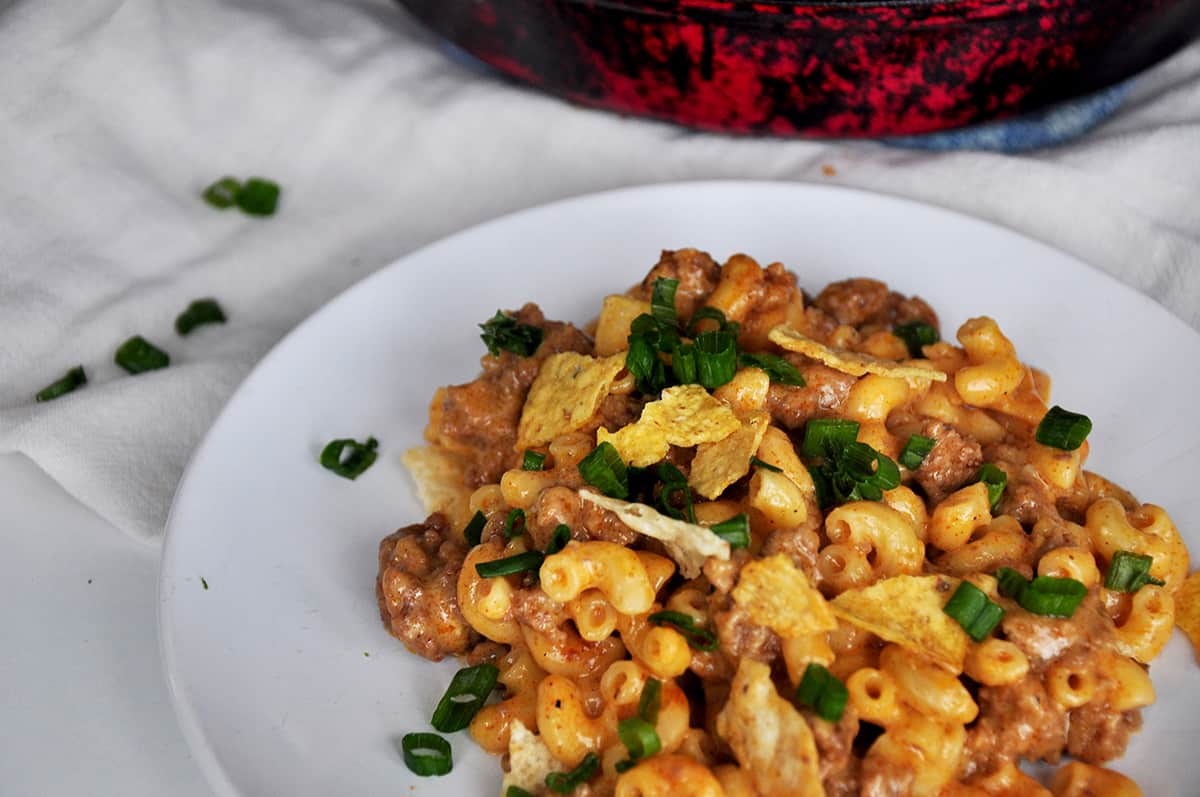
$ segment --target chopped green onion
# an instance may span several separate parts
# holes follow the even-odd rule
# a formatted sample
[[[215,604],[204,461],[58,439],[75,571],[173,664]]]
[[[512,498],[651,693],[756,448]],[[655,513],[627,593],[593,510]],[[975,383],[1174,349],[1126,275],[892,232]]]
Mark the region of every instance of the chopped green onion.
[[[571,539],[571,529],[565,524],[558,524],[553,533],[545,551],[545,556],[550,556],[562,550]]]
[[[534,797],[533,794],[515,785],[510,785],[505,792],[505,797]]]
[[[674,324],[666,324],[661,322],[651,314],[642,314],[635,318],[631,324],[630,331],[632,335],[641,336],[656,350],[669,353],[675,350],[680,344],[680,335]]]
[[[376,461],[378,442],[374,437],[369,437],[365,443],[360,443],[352,439],[337,439],[326,445],[320,454],[320,465],[342,477],[353,480],[363,473]]]
[[[986,593],[968,581],[963,581],[943,608],[944,612],[957,622],[975,642],[980,642],[989,636],[1005,614],[1003,608],[989,599]]]
[[[654,726],[637,715],[618,721],[618,736],[629,752],[631,762],[637,762],[654,755],[661,750],[661,741]]]
[[[477,574],[482,578],[491,578],[512,575],[536,570],[541,567],[545,555],[537,551],[528,551],[522,553],[476,565]]]
[[[716,308],[710,307],[702,307],[694,313],[687,327],[686,331],[689,336],[694,336],[701,321],[710,320],[717,322],[716,331],[732,332],[735,336],[739,327],[736,322],[729,322],[723,312]]]
[[[661,509],[669,516],[676,519],[682,519],[692,523],[696,522],[694,507],[691,491],[683,474],[675,466],[668,462],[663,462],[658,465],[657,473],[662,485],[658,502]],[[677,495],[682,495],[683,511],[679,510],[672,500]]]
[[[737,364],[736,336],[724,331],[699,333],[694,340],[698,383],[711,390],[727,383],[736,375]]]
[[[209,204],[215,208],[223,210],[234,206],[237,202],[237,196],[242,187],[240,181],[230,176],[226,176],[208,186],[202,194],[202,198]]]
[[[760,468],[775,473],[781,473],[783,472],[782,468],[773,465],[762,460],[755,456],[751,456],[750,462],[751,466]]]
[[[654,318],[662,324],[677,326],[677,317],[675,301],[675,295],[680,280],[674,279],[658,278],[652,285],[651,312]]]
[[[655,725],[661,705],[661,698],[662,682],[654,678],[648,678],[644,684],[638,707],[638,716],[651,725]]]
[[[464,529],[464,536],[468,545],[472,547],[479,545],[481,540],[481,535],[487,521],[486,517],[482,511],[476,511]]]
[[[1062,450],[1071,451],[1078,449],[1085,440],[1092,429],[1092,421],[1087,416],[1066,410],[1056,405],[1049,410],[1038,425],[1035,434],[1036,441],[1040,444]]]
[[[634,377],[638,391],[647,394],[656,393],[667,385],[665,366],[652,343],[643,335],[631,334],[628,338],[629,347],[627,351],[625,364],[627,369]]]
[[[834,505],[835,499],[832,486],[823,466],[809,465],[807,468],[813,481],[815,494],[818,504],[821,509],[826,509]]]
[[[910,355],[914,358],[919,358],[923,356],[923,346],[936,343],[941,339],[938,331],[930,325],[921,321],[912,321],[894,328],[893,333],[907,344]]]
[[[1000,593],[1012,598],[1023,608],[1032,613],[1040,615],[1067,618],[1071,617],[1087,593],[1087,587],[1082,583],[1074,579],[1043,576],[1036,577],[1031,581],[1026,580],[1020,573],[1010,568],[1002,568],[996,572]]]
[[[672,354],[672,371],[678,384],[694,384],[698,382],[698,373],[695,346],[689,343],[679,346]]]
[[[227,319],[220,305],[214,299],[209,298],[193,301],[177,318],[175,322],[175,329],[179,335],[186,336],[198,326],[217,323],[225,323]]]
[[[276,211],[281,190],[277,183],[260,177],[249,177],[236,194],[236,202],[239,208],[248,215],[261,216],[272,216]]]
[[[454,675],[446,691],[438,703],[433,714],[431,723],[434,728],[444,733],[452,733],[466,728],[485,702],[495,687],[499,673],[498,667],[486,663],[461,669]]]
[[[744,367],[749,367],[761,369],[767,374],[771,382],[793,386],[804,387],[806,383],[800,371],[791,363],[778,355],[762,353],[741,353],[739,357],[739,364]]]
[[[800,453],[807,458],[819,458],[828,456],[837,449],[853,443],[857,437],[861,425],[856,421],[837,419],[812,419],[807,421]]]
[[[147,341],[142,336],[137,335],[124,342],[117,350],[114,357],[114,362],[131,374],[135,374],[167,367],[171,361],[168,354]]]
[[[506,518],[503,530],[504,535],[506,539],[511,539],[524,533],[526,525],[526,518],[524,510],[520,508],[513,508],[509,512]]]
[[[835,677],[830,671],[820,664],[814,662],[807,666],[796,693],[796,699],[802,704],[811,708],[823,719],[829,722],[837,722],[842,718],[848,698],[848,691],[842,682]]]
[[[914,434],[909,437],[899,456],[899,464],[910,470],[914,471],[920,468],[923,462],[935,445],[936,441],[928,437]]]
[[[691,616],[680,612],[670,611],[660,611],[649,615],[648,621],[656,625],[669,625],[673,627],[684,636],[690,647],[703,651],[711,651],[716,649],[719,644],[717,637],[711,632],[699,627]]]
[[[1141,555],[1130,551],[1122,550],[1115,553],[1110,563],[1104,583],[1106,589],[1123,592],[1135,592],[1147,584],[1162,586],[1166,583],[1149,575],[1153,562],[1153,557],[1149,555]]]
[[[838,470],[832,479],[835,493],[841,500],[852,501],[861,499],[878,501],[882,499],[884,491],[896,488],[900,483],[900,472],[895,462],[885,455],[878,452],[866,443],[855,442],[841,449],[837,464]],[[849,492],[844,490],[849,485]]]
[[[450,744],[444,738],[432,733],[409,733],[402,737],[402,745],[403,758],[410,771],[420,776],[438,776],[448,774],[452,768],[452,757]]]
[[[621,499],[627,498],[629,494],[629,484],[627,468],[614,446],[606,441],[601,443],[580,462],[577,467],[584,481],[600,490],[606,496]]]
[[[62,377],[39,391],[35,396],[36,402],[43,402],[53,400],[73,391],[88,382],[82,365],[72,368]]]
[[[492,318],[479,326],[484,331],[480,336],[492,357],[499,357],[502,349],[524,357],[532,356],[541,344],[545,333],[541,328],[520,323],[510,316],[498,310]]]
[[[595,752],[589,752],[577,766],[568,772],[556,772],[548,774],[545,779],[546,786],[551,790],[560,794],[568,794],[593,777],[600,767],[600,758]]]
[[[1006,472],[994,464],[987,463],[982,466],[978,479],[986,485],[989,502],[992,512],[996,512],[1005,491],[1008,477]]]
[[[998,583],[999,592],[1005,596],[1019,601],[1020,596],[1028,584],[1028,580],[1020,572],[1008,567],[1002,567],[995,573]]]
[[[722,539],[729,543],[731,548],[743,548],[749,545],[750,539],[748,517],[745,513],[739,513],[733,517],[709,527],[712,532]]]
[[[544,470],[545,462],[547,458],[545,454],[530,450],[526,450],[523,455],[522,466],[522,470],[527,471],[540,471]]]

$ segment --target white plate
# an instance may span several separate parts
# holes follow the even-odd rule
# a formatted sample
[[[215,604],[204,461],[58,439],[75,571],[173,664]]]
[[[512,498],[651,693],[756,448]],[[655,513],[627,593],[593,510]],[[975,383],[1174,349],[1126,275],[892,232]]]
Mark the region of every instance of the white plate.
[[[664,248],[700,247],[721,259],[737,251],[788,265],[810,292],[844,276],[870,275],[929,300],[950,332],[971,315],[991,314],[1014,341],[1022,356],[1055,376],[1055,401],[1093,417],[1091,466],[1169,510],[1199,552],[1200,492],[1195,485],[1200,439],[1193,405],[1200,392],[1200,336],[1149,300],[1060,252],[997,227],[931,207],[866,193],[802,185],[733,182],[668,185],[600,194],[530,210],[466,231],[411,255],[345,292],[282,341],[243,384],[197,451],[178,492],[166,537],[160,597],[160,626],[166,671],[183,730],[217,792],[246,795],[390,795],[416,793],[497,794],[499,763],[478,750],[464,732],[452,737],[455,771],[442,779],[418,779],[407,771],[395,746],[402,734],[423,729],[456,664],[430,664],[406,652],[382,627],[373,597],[379,538],[424,516],[398,458],[421,440],[434,387],[474,379],[483,349],[476,326],[497,310],[537,300],[549,317],[585,322],[597,313],[602,297],[639,280]],[[1152,671],[1160,697],[1120,766],[1156,797],[1192,794],[1200,777],[1200,673],[1178,633]],[[381,440],[380,461],[355,483],[335,477],[315,464],[318,451],[330,438],[370,436]]]

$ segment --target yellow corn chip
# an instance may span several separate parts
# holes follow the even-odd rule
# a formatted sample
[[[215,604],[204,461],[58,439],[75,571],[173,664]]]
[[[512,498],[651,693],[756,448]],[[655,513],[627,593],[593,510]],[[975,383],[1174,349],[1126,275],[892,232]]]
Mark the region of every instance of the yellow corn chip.
[[[735,604],[746,611],[755,624],[772,628],[782,639],[793,639],[816,633],[835,629],[837,624],[823,597],[809,582],[803,571],[799,570],[785,554],[776,555],[753,561],[744,566],[732,594]]]
[[[402,462],[408,470],[416,485],[418,495],[427,513],[444,512],[453,526],[463,526],[468,522],[470,515],[468,503],[472,491],[464,484],[464,465],[460,457],[456,454],[434,446],[411,448],[402,456]]]
[[[969,641],[967,633],[942,610],[959,583],[957,579],[939,576],[914,576],[902,575],[882,580],[868,587],[846,591],[829,601],[834,614],[843,620],[873,633],[886,641],[895,643],[927,657],[956,673],[961,672]]]
[[[651,313],[651,303],[623,295],[610,295],[605,298],[594,336],[596,353],[602,357],[627,350],[631,324],[639,315]]]
[[[618,500],[589,491],[584,490],[579,492],[581,498],[613,512],[623,523],[636,532],[659,540],[679,566],[681,574],[686,578],[694,578],[700,574],[702,566],[710,556],[722,560],[728,560],[730,556],[730,545],[706,527],[670,518],[643,504]]]
[[[1192,643],[1197,660],[1200,661],[1200,572],[1189,575],[1183,582],[1175,596],[1175,623],[1182,630]]]
[[[770,331],[769,339],[785,350],[796,352],[819,361],[835,370],[855,376],[873,373],[888,377],[922,381],[946,381],[947,375],[930,365],[915,361],[898,363],[855,352],[833,348],[807,337],[788,326],[777,326]]]
[[[670,445],[691,446],[720,440],[739,430],[740,424],[730,408],[710,395],[702,386],[692,384],[668,388],[663,391],[660,399],[646,405],[639,420],[613,433],[601,428],[597,435],[597,443],[608,441],[615,447],[626,464],[638,467],[647,467],[661,460],[667,453]]]
[[[510,786],[515,786],[533,794],[542,793],[545,787],[545,779],[548,774],[564,769],[538,735],[533,734],[519,719],[512,719],[509,746],[509,757],[510,771],[504,774],[501,792],[506,794]]]
[[[691,464],[689,483],[696,492],[710,499],[716,498],[729,486],[749,472],[751,457],[757,452],[770,421],[770,415],[762,410],[747,415],[739,429],[719,441],[700,445]]]
[[[518,438],[515,449],[521,450],[546,444],[558,436],[580,429],[592,419],[609,390],[614,379],[624,366],[625,356],[618,354],[599,359],[573,352],[561,352],[546,359],[531,387],[523,408],[518,428]]]
[[[739,664],[727,702],[716,718],[717,734],[728,743],[742,769],[750,774],[756,793],[762,797],[824,797],[815,740],[809,724],[791,702],[779,696],[771,679],[769,665],[744,657]]]

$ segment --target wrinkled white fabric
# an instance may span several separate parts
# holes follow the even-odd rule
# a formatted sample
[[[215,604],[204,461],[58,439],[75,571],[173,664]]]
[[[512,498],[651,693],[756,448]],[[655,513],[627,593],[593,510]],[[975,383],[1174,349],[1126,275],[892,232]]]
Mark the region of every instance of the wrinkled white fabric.
[[[0,451],[23,451],[83,502],[134,537],[157,539],[187,457],[238,382],[279,336],[339,290],[424,243],[506,212],[599,189],[679,179],[729,177],[810,181],[855,186],[924,200],[995,221],[1061,248],[1145,292],[1196,327],[1200,325],[1200,46],[1194,45],[1138,80],[1120,115],[1072,145],[1024,156],[969,152],[926,154],[874,144],[730,138],[584,110],[511,84],[448,57],[436,41],[387,0],[205,0],[0,0]],[[269,176],[285,187],[280,212],[268,221],[214,211],[196,198],[203,187],[223,174]],[[116,345],[137,332],[170,351],[172,368],[130,379],[111,362]],[[231,317],[226,327],[179,339],[172,320],[193,298],[216,295]],[[88,388],[51,403],[33,404],[33,393],[81,362],[89,372]]]

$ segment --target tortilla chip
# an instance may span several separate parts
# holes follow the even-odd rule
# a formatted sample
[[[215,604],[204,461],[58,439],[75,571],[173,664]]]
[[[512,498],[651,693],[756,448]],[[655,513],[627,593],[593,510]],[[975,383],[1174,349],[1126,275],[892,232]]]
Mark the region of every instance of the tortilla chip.
[[[606,356],[627,350],[631,324],[639,315],[652,313],[650,302],[623,295],[609,295],[604,300],[602,309],[598,319],[594,338],[596,355]]]
[[[778,695],[771,679],[769,665],[743,657],[732,684],[729,698],[716,720],[716,732],[729,744],[742,770],[750,774],[756,793],[762,797],[824,797],[815,740],[807,721],[791,703]]]
[[[402,462],[408,470],[416,485],[418,496],[428,514],[444,512],[454,526],[463,526],[468,522],[470,515],[468,504],[472,490],[466,486],[464,478],[465,466],[459,455],[434,446],[411,448],[402,456]]]
[[[772,628],[782,639],[795,639],[819,632],[835,630],[837,623],[823,597],[809,582],[803,571],[799,570],[785,554],[776,555],[753,561],[744,566],[732,595],[736,605],[746,611],[755,624]]]
[[[750,468],[750,459],[757,451],[770,422],[770,415],[763,411],[757,411],[746,417],[739,429],[717,442],[699,445],[690,470],[689,483],[696,492],[710,499],[715,499],[729,486],[747,474]]]
[[[843,620],[920,654],[957,673],[961,672],[969,641],[967,633],[942,610],[959,583],[958,579],[939,576],[917,576],[901,575],[879,581],[868,587],[843,592],[829,602],[834,614]]]
[[[769,334],[769,339],[785,350],[796,352],[816,360],[835,370],[854,376],[860,376],[871,373],[894,378],[922,381],[947,381],[947,374],[922,361],[909,361],[902,363],[880,359],[869,355],[833,348],[807,337],[788,326],[777,326]]]
[[[518,428],[518,438],[515,449],[521,450],[546,444],[557,437],[580,429],[594,417],[602,401],[607,395],[616,376],[624,367],[625,358],[622,353],[599,359],[573,352],[561,352],[546,359],[531,387],[524,405]]]
[[[1200,662],[1200,572],[1189,575],[1183,582],[1175,596],[1175,623],[1191,641],[1198,662]]]
[[[678,565],[682,575],[688,579],[697,577],[708,558],[713,557],[724,561],[730,558],[730,545],[706,527],[671,518],[661,514],[647,505],[627,502],[584,490],[579,492],[581,498],[613,512],[627,526],[637,532],[661,541],[668,552]]]
[[[610,442],[628,466],[647,467],[660,461],[666,456],[670,445],[687,447],[720,440],[739,430],[740,424],[730,408],[710,395],[702,386],[692,384],[668,388],[663,391],[661,399],[646,404],[638,421],[622,428],[614,433],[602,428],[598,430],[597,443]]]
[[[510,771],[503,776],[501,793],[506,794],[510,786],[516,786],[533,794],[542,793],[545,788],[545,779],[548,774],[564,769],[538,735],[532,734],[520,720],[513,719],[510,726],[509,757]]]

